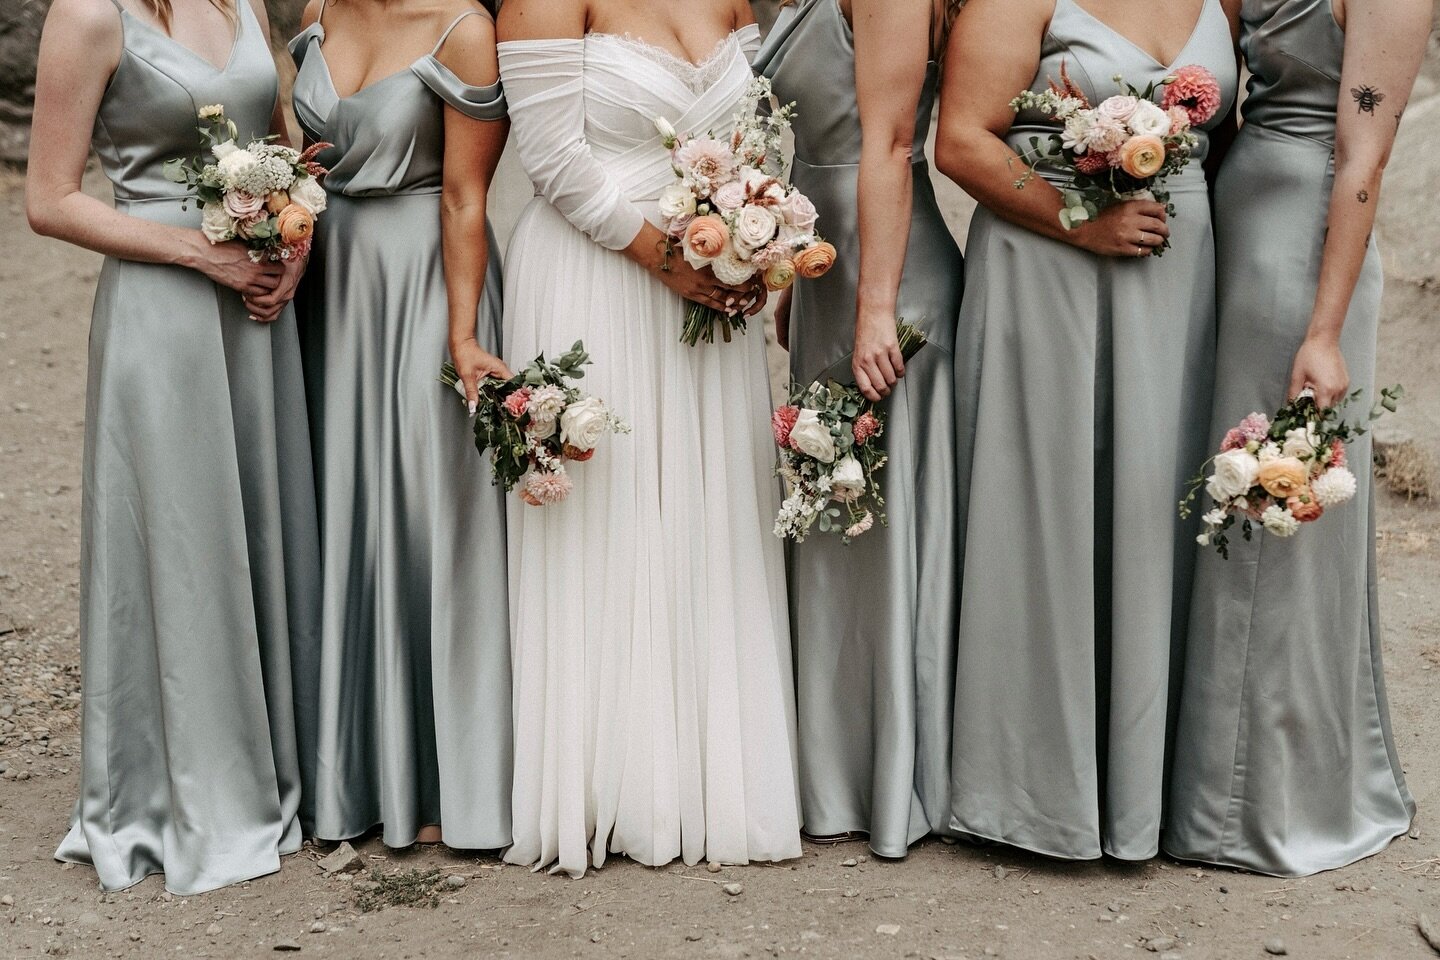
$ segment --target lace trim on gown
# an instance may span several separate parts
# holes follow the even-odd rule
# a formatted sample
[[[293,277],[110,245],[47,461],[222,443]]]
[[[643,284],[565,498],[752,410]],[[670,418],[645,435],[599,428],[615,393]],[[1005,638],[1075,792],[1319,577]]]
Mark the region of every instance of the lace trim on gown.
[[[622,33],[590,32],[586,36],[586,40],[605,40],[619,44],[670,73],[696,91],[716,84],[730,68],[732,48],[740,43],[742,32],[747,29],[743,27],[719,39],[708,55],[694,63],[665,48],[636,37],[628,32]]]

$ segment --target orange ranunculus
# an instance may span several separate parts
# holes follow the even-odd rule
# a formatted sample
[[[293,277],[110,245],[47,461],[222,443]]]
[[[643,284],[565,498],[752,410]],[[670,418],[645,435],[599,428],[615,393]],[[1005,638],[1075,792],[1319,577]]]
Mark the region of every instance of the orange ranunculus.
[[[1258,483],[1272,496],[1280,500],[1287,500],[1307,489],[1308,473],[1305,465],[1299,459],[1292,457],[1283,457],[1262,462],[1257,477]]]
[[[298,243],[313,235],[314,217],[308,210],[297,204],[287,204],[277,216],[276,227],[283,242],[287,244]]]
[[[805,279],[815,279],[822,276],[828,272],[834,264],[837,254],[836,249],[830,243],[822,241],[802,251],[794,258],[796,272]]]
[[[287,191],[281,191],[277,190],[272,192],[266,197],[265,206],[269,213],[277,215],[283,211],[291,202]]]
[[[764,270],[763,282],[769,291],[780,291],[786,289],[792,285],[796,276],[796,266],[794,261],[788,258],[784,258],[772,264]]]
[[[1307,487],[1297,494],[1288,498],[1287,506],[1297,521],[1304,522],[1310,522],[1319,518],[1323,514],[1324,509]]]
[[[1165,145],[1159,137],[1152,135],[1138,135],[1132,137],[1119,148],[1120,165],[1123,170],[1132,177],[1143,179],[1153,176],[1159,172],[1165,161]]]
[[[698,257],[708,260],[717,257],[724,252],[729,236],[728,228],[720,217],[713,215],[707,215],[694,218],[686,229],[685,242],[692,253]]]

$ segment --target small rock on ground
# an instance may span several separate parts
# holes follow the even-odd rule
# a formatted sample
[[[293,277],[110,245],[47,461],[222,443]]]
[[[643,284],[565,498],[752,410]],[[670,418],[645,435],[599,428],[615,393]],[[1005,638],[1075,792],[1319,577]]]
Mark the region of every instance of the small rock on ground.
[[[300,944],[293,940],[283,939],[276,942],[273,947],[273,950],[279,952],[294,952],[302,949]]]
[[[1263,944],[1263,948],[1267,954],[1278,956],[1283,956],[1288,955],[1288,949],[1283,939],[1276,937],[1268,940]]]
[[[1440,955],[1440,925],[1425,914],[1421,914],[1416,925],[1422,937],[1436,953]]]
[[[894,936],[899,934],[901,927],[899,924],[880,924],[875,929],[876,933],[881,935]]]
[[[361,871],[365,865],[363,858],[348,842],[342,842],[337,849],[319,861],[319,865],[327,875]]]
[[[732,897],[740,896],[744,891],[743,884],[732,882],[722,886],[723,892]]]

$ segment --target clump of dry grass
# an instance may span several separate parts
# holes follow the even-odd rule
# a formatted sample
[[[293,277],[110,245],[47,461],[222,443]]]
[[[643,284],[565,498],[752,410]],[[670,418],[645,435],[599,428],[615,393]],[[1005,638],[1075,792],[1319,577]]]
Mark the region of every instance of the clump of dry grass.
[[[400,906],[437,908],[439,904],[437,889],[441,882],[440,870],[436,869],[424,871],[412,869],[387,874],[372,869],[369,880],[356,881],[357,895],[354,905],[362,912],[372,912],[388,906]]]
[[[1410,500],[1431,498],[1437,487],[1437,470],[1434,460],[1426,450],[1413,440],[1408,439],[1396,442],[1385,442],[1377,440],[1374,445],[1375,477],[1393,492]]]

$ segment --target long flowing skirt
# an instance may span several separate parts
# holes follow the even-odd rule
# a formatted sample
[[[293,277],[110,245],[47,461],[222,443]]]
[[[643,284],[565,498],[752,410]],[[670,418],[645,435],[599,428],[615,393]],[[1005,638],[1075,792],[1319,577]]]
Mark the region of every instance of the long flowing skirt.
[[[683,302],[623,256],[596,246],[543,201],[533,201],[520,220],[506,257],[505,354],[511,366],[564,351],[582,337],[595,362],[581,384],[630,422],[634,433],[607,438],[591,461],[571,466],[575,492],[562,504],[537,509],[510,499],[510,570],[516,744],[512,862],[580,874],[615,851],[643,863],[778,860],[800,855],[792,676],[781,546],[771,532],[779,497],[768,430],[769,395],[762,334],[757,328],[734,342],[688,347],[679,343]]]
[[[1359,484],[1355,499],[1314,522],[1293,539],[1278,540],[1260,533],[1249,543],[1235,536],[1227,561],[1208,548],[1201,549],[1177,737],[1165,848],[1172,856],[1296,877],[1340,866],[1377,852],[1407,829],[1415,808],[1396,755],[1383,678],[1375,560],[1375,529],[1370,437],[1353,442],[1347,454]],[[1221,277],[1218,375],[1211,450],[1227,429],[1253,410],[1270,415],[1284,400],[1294,355],[1305,335],[1316,290],[1332,177],[1330,149],[1323,143],[1246,126],[1217,182],[1217,250]],[[1347,418],[1362,418],[1376,398],[1375,358],[1383,275],[1373,242],[1344,323],[1341,345],[1354,386],[1366,392]]]
[[[510,839],[511,711],[503,498],[473,446],[469,420],[457,395],[437,379],[448,353],[448,310],[441,251],[437,193],[377,197],[335,196],[319,223],[315,254],[299,301],[316,466],[324,565],[323,620],[319,710],[316,836],[329,839],[351,838],[381,823],[387,845],[408,846],[426,824],[441,824],[446,844],[465,849],[498,849]],[[493,352],[499,349],[500,269],[492,237],[490,269],[476,324],[477,342]]]
[[[1173,182],[1172,250],[1159,259],[1102,258],[977,211],[966,250],[966,297],[959,326],[974,341],[957,350],[957,393],[977,396],[958,649],[951,827],[1056,857],[1146,859],[1158,851],[1172,682],[1185,632],[1195,533],[1177,519],[1176,503],[1204,454],[1211,394],[1214,340],[1213,249],[1204,179],[1196,173]]]
[[[309,752],[296,736],[310,727],[319,568],[311,468],[297,335],[291,310],[267,326],[249,319],[239,296],[188,269],[110,259],[105,262],[97,290],[90,341],[82,499],[81,615],[83,696],[80,797],[57,859],[94,864],[103,889],[116,891],[162,871],[169,891],[194,894],[275,871],[281,855],[299,850],[302,833],[302,765]],[[170,200],[118,205],[133,215],[193,228],[195,214]]]

